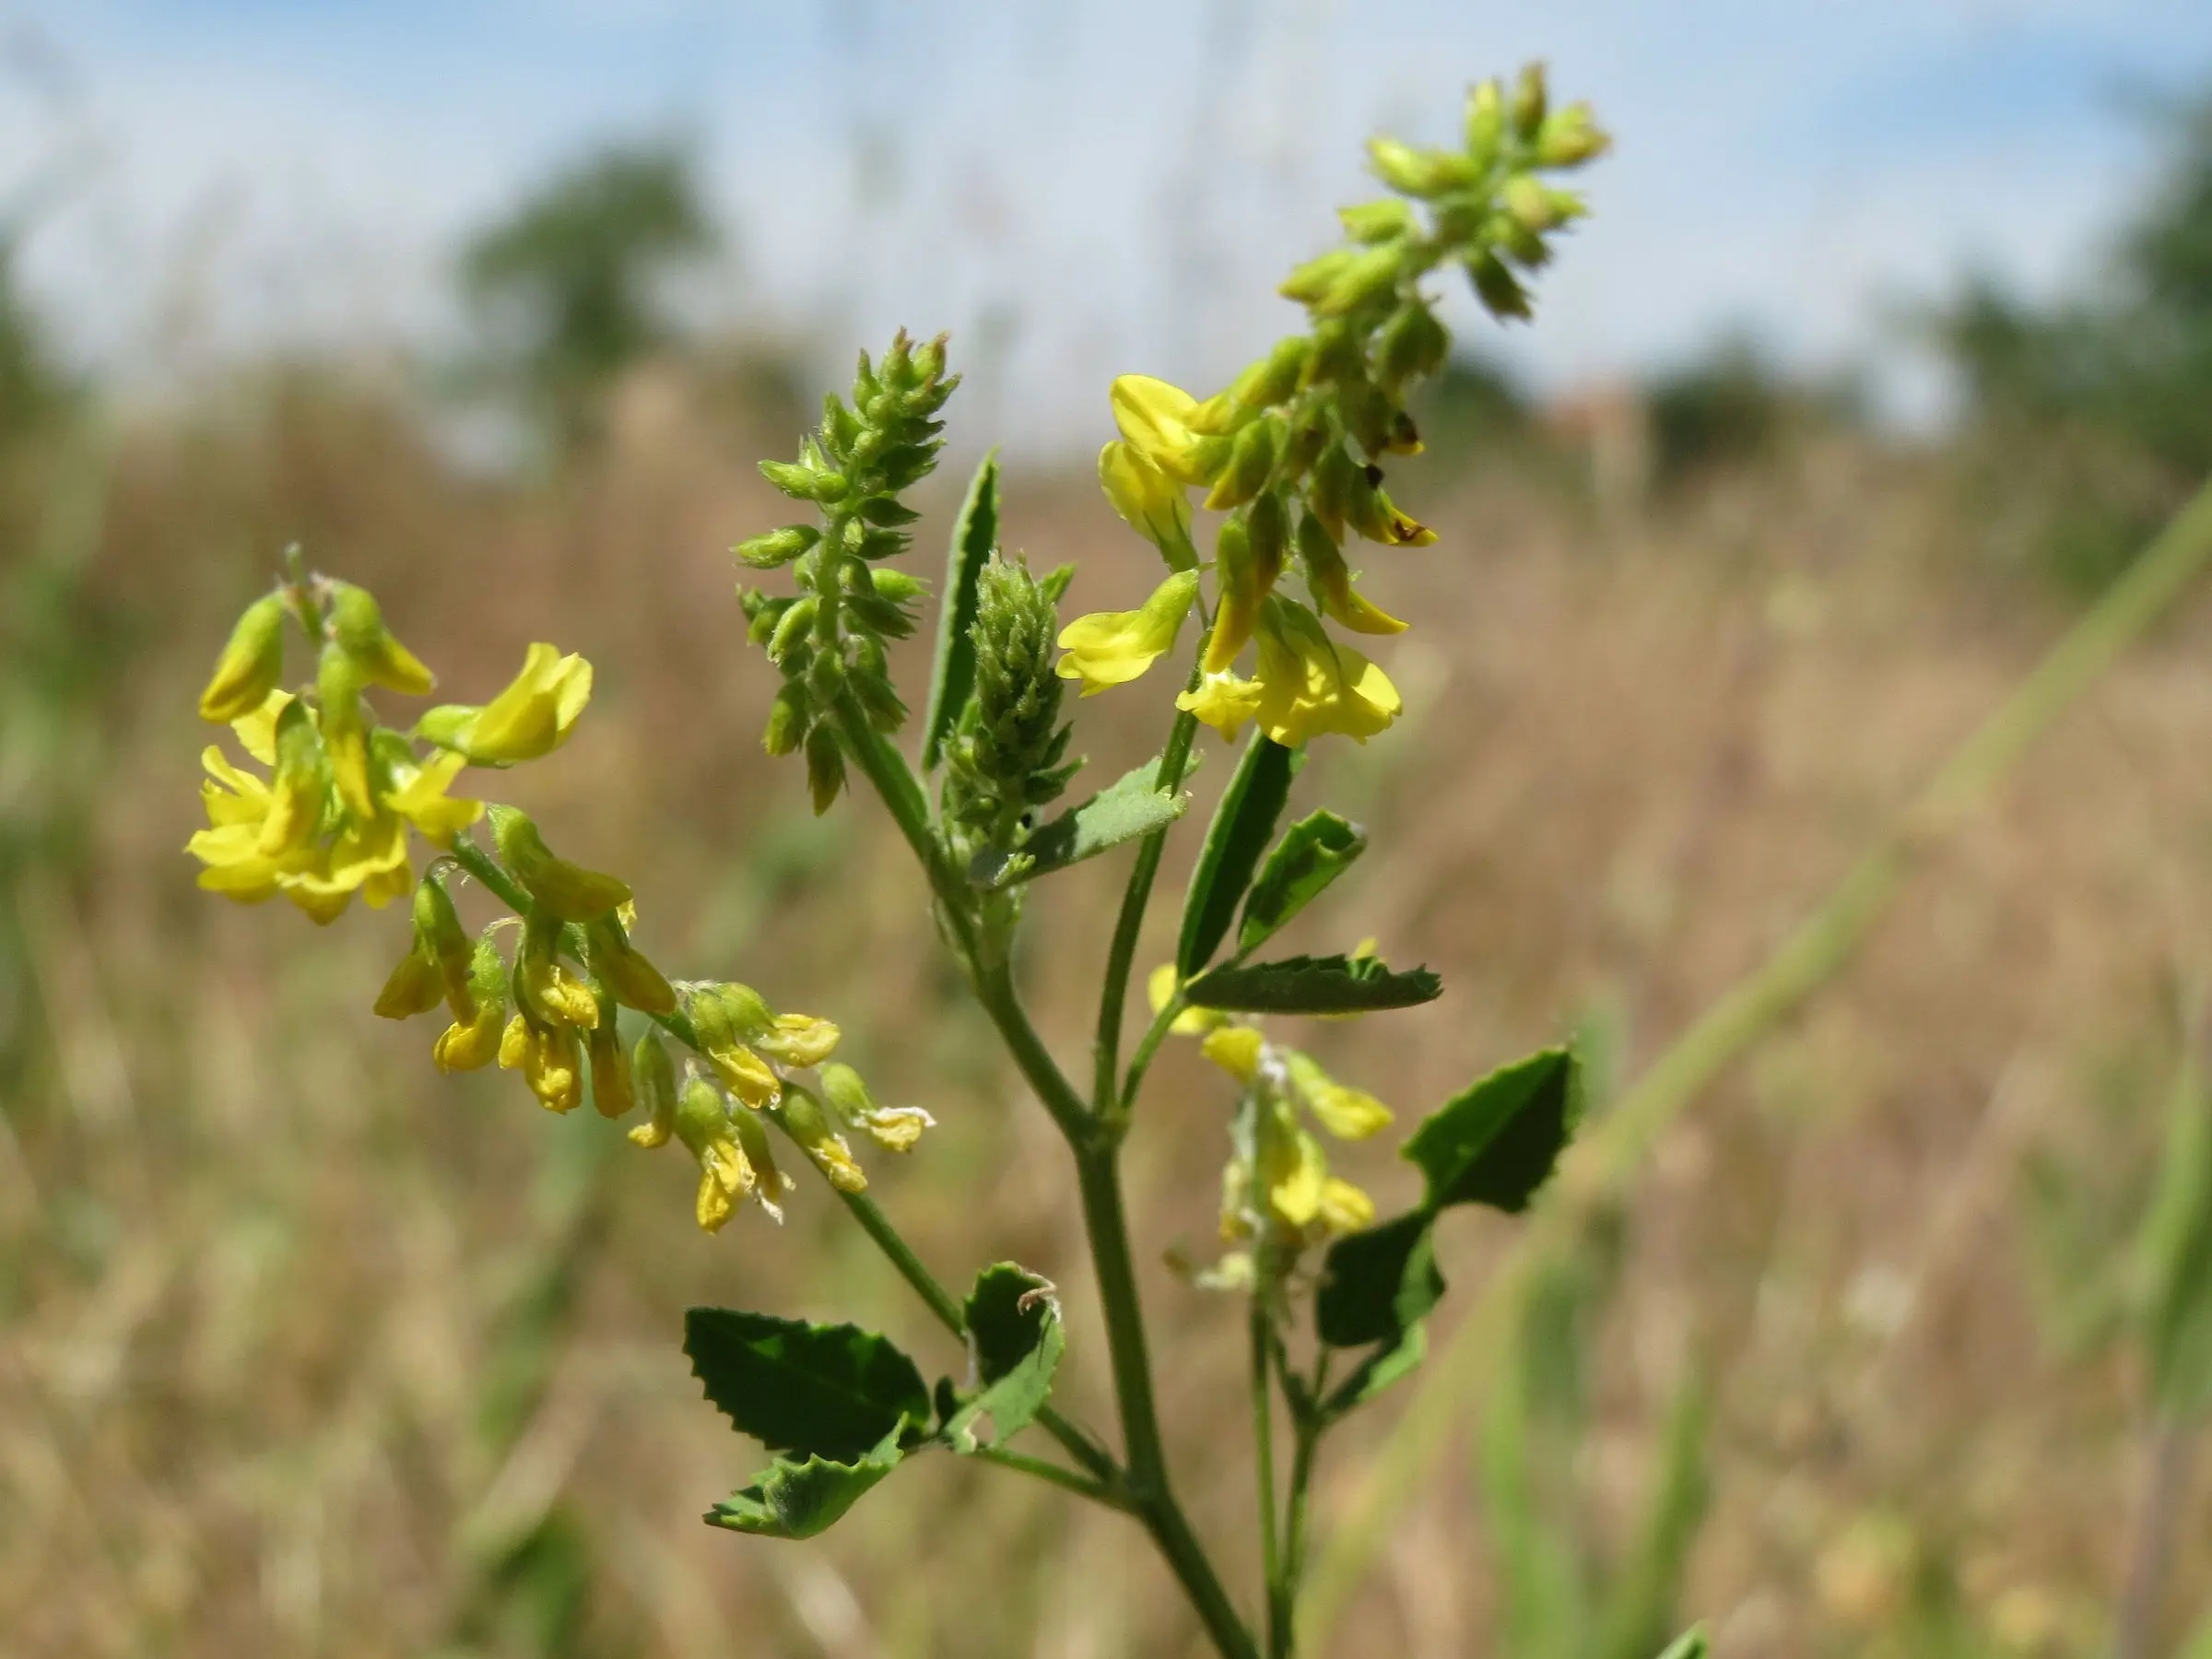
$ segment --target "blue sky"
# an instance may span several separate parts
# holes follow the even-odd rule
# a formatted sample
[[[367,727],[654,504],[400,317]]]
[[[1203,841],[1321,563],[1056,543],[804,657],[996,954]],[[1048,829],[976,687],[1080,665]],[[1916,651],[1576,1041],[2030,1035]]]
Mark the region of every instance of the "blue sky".
[[[1592,97],[1622,143],[1589,181],[1598,214],[1545,279],[1536,324],[1499,340],[1464,302],[1455,314],[1540,384],[1557,388],[1675,359],[1736,324],[1810,365],[1876,349],[1908,402],[1929,395],[1895,344],[1894,310],[1980,267],[2036,293],[2090,277],[2099,240],[2148,180],[2145,100],[2212,82],[2212,6],[2200,0],[1769,0],[1441,4],[1434,0],[795,1],[772,7],[657,0],[192,0],[0,5],[0,204],[50,172],[65,181],[27,252],[27,275],[79,355],[134,378],[154,379],[275,344],[377,347],[451,338],[450,256],[458,239],[547,168],[606,137],[677,132],[697,144],[733,250],[692,299],[722,324],[804,335],[840,355],[899,324],[955,329],[999,418],[1035,448],[1095,442],[1107,376],[1135,367],[1205,382],[1264,346],[1293,318],[1269,293],[1282,268],[1330,240],[1332,206],[1364,196],[1358,142],[1379,128],[1444,138],[1468,78],[1545,56],[1561,95]]]

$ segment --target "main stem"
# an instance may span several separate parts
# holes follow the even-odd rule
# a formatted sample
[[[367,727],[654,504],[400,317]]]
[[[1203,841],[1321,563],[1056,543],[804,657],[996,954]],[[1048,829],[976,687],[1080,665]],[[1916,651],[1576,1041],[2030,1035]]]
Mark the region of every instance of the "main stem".
[[[1125,1490],[1134,1508],[1225,1659],[1262,1659],[1171,1489],[1159,1424],[1118,1170],[1117,1145],[1100,1112],[1083,1102],[1027,1018],[1006,964],[980,959],[969,913],[972,895],[947,862],[928,821],[926,801],[906,760],[849,700],[838,712],[849,753],[880,795],[928,877],[941,914],[965,956],[972,989],[1033,1092],[1061,1130],[1073,1153],[1099,1291],[1123,1431]],[[1110,1103],[1117,1078],[1119,1015],[1142,916],[1164,837],[1156,834],[1142,844],[1110,958],[1107,994],[1114,1012],[1110,1069],[1097,1100]],[[1180,718],[1159,769],[1162,788],[1179,787],[1196,723]]]
[[[1266,1603],[1266,1637],[1268,1659],[1288,1659],[1291,1633],[1288,1586],[1277,1531],[1277,1490],[1273,1453],[1272,1333],[1264,1294],[1253,1297],[1249,1313],[1249,1365],[1262,1558]]]

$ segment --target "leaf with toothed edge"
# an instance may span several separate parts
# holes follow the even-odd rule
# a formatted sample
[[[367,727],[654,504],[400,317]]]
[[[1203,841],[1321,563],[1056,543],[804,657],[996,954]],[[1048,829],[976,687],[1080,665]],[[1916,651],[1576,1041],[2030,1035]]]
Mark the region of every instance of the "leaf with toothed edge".
[[[1364,830],[1326,810],[1316,812],[1292,825],[1267,857],[1246,900],[1239,937],[1239,954],[1250,952],[1280,930],[1357,860],[1368,845]]]
[[[759,1440],[769,1450],[856,1465],[880,1442],[929,1421],[930,1394],[912,1360],[883,1336],[849,1324],[825,1325],[724,1309],[694,1308],[687,1311],[685,1347],[705,1393],[739,1430]]]
[[[1409,1007],[1434,1000],[1441,992],[1441,981],[1426,968],[1393,972],[1377,958],[1339,956],[1300,957],[1248,965],[1223,965],[1200,975],[1182,987],[1185,1000],[1193,1006],[1227,1011],[1268,1014],[1342,1014]]]
[[[845,1462],[821,1457],[779,1458],[750,1485],[715,1506],[704,1518],[709,1524],[752,1535],[796,1540],[813,1537],[827,1530],[902,1461],[899,1434],[893,1431],[859,1458]]]
[[[997,888],[1048,875],[1173,824],[1189,808],[1188,791],[1165,792],[1158,786],[1159,759],[1129,771],[1112,784],[1036,830],[1018,852],[988,851],[977,855],[969,867],[969,879],[980,888]],[[1184,779],[1196,768],[1185,764]]]

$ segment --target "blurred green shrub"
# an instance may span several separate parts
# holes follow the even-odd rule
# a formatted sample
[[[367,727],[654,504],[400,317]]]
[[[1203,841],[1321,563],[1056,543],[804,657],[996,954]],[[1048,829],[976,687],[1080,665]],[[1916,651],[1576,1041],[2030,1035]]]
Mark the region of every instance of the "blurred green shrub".
[[[715,250],[720,239],[701,198],[693,161],[678,147],[660,147],[606,148],[556,174],[509,215],[475,235],[463,253],[460,271],[462,292],[484,334],[483,376],[492,387],[513,397],[528,418],[563,452],[571,453],[596,437],[606,393],[622,372],[677,336],[666,296],[666,280],[678,269]]]
[[[1932,319],[1934,336],[1963,386],[1973,477],[2010,511],[1991,516],[2002,541],[2077,590],[2101,587],[2212,468],[2212,92],[2170,117],[2169,151],[2159,181],[2130,224],[2116,237],[2101,288],[2038,309],[1984,278],[1973,280]]]

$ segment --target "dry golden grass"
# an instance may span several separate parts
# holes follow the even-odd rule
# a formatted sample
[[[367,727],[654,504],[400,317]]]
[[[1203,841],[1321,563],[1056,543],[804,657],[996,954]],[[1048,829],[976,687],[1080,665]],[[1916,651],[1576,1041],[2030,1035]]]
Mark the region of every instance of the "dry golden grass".
[[[817,823],[755,741],[772,677],[743,641],[726,545],[775,519],[749,460],[787,441],[694,415],[668,385],[634,392],[604,464],[536,495],[455,480],[374,400],[300,379],[247,388],[127,429],[54,639],[76,680],[16,665],[0,728],[0,826],[56,831],[3,864],[11,1018],[0,1030],[0,1626],[10,1655],[365,1655],[438,1651],[488,1602],[482,1563],[553,1514],[584,1590],[543,1649],[512,1618],[482,1641],[502,1653],[1139,1655],[1198,1651],[1168,1583],[1127,1524],[994,1472],[926,1460],[806,1547],[736,1540],[695,1517],[751,1472],[751,1453],[696,1396],[677,1345],[681,1309],[700,1300],[882,1323],[942,1370],[957,1359],[818,1188],[795,1194],[789,1224],[696,1233],[680,1153],[644,1158],[597,1120],[547,1118],[509,1078],[440,1079],[420,1030],[367,1013],[405,924],[357,912],[325,934],[280,910],[236,911],[194,893],[180,847],[195,821],[194,691],[226,624],[286,539],[379,593],[398,631],[466,699],[500,683],[533,637],[591,655],[602,697],[575,744],[506,783],[574,854],[632,877],[649,949],[677,972],[747,978],[781,1004],[833,1014],[868,1073],[945,1125],[907,1165],[876,1159],[882,1201],[946,1278],[1013,1256],[1088,1301],[1079,1229],[1057,1145],[937,962],[918,883],[865,799]],[[1716,1377],[1715,1500],[1688,1594],[1730,1658],[1876,1651],[2086,1654],[2100,1645],[2136,1473],[2136,1382],[2123,1349],[2067,1358],[2038,1331],[2018,1234],[2018,1170],[2039,1147],[2124,1189],[2156,1135],[2174,991],[2212,956],[2212,679],[2200,613],[2124,665],[1912,889],[1858,966],[1667,1139],[1630,1218],[1631,1264],[1603,1342],[1599,1422],[1577,1468],[1602,1533],[1632,1503],[1674,1380],[1694,1358]],[[1426,482],[1443,545],[1370,560],[1377,597],[1420,624],[1387,659],[1409,697],[1406,726],[1366,751],[1332,751],[1298,786],[1365,819],[1376,848],[1348,889],[1300,923],[1301,943],[1375,932],[1392,959],[1428,960],[1450,988],[1434,1008],[1315,1033],[1327,1059],[1409,1113],[1595,1010],[1624,1032],[1631,1069],[1796,919],[1938,756],[2018,676],[2062,618],[1971,574],[1973,535],[1925,465],[1838,442],[1610,527],[1502,466]],[[1145,1279],[1170,1430],[1199,1524],[1245,1583],[1248,1482],[1235,1321],[1157,1265]],[[1340,1640],[1345,1653],[1499,1652],[1472,1469],[1437,1472]],[[1206,1248],[1228,1104],[1188,1054],[1159,1066],[1132,1154],[1139,1238]],[[1129,603],[1148,559],[1082,484],[1016,478],[1007,536],[1041,562],[1083,561],[1075,604]],[[1076,1053],[1111,877],[1087,868],[1040,902],[1030,977],[1047,1036]],[[1109,775],[1164,729],[1165,681],[1085,704],[1081,744]],[[1077,1315],[1070,1407],[1103,1423],[1100,1334]],[[1464,1299],[1507,1223],[1447,1228],[1444,1264]],[[1319,1500],[1326,1518],[1390,1405],[1332,1444]],[[2201,1598],[2212,1569],[2201,1500],[2175,1583]],[[1934,1597],[1956,1603],[1955,1643],[1897,1635]],[[1410,1186],[1378,1147],[1352,1161],[1388,1204]],[[9,581],[70,545],[12,536]],[[1202,812],[1228,770],[1218,751],[1197,782]],[[66,498],[58,464],[25,487]]]

